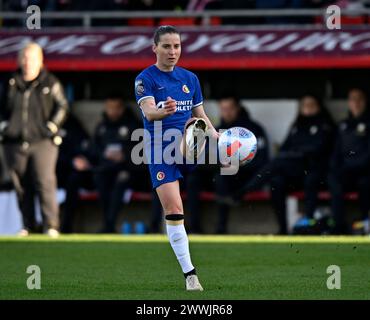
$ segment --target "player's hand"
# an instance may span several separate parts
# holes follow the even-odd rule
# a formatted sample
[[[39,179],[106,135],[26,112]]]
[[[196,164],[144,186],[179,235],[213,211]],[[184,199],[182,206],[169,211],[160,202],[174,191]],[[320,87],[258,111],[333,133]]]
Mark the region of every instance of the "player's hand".
[[[217,140],[220,136],[221,134],[218,132],[213,128],[209,129],[211,130],[211,136],[212,138]]]
[[[167,97],[167,99],[164,103],[164,113],[167,115],[171,115],[175,113],[176,111],[176,101],[170,97]]]

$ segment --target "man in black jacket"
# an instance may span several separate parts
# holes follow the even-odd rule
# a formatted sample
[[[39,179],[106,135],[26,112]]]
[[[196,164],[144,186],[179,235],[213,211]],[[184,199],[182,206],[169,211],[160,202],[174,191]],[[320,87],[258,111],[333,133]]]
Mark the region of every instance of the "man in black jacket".
[[[329,184],[332,197],[332,210],[336,224],[335,229],[336,233],[347,233],[349,230],[345,222],[344,201],[344,192],[350,189],[358,191],[360,208],[362,219],[368,223],[370,206],[370,113],[367,107],[367,99],[364,91],[356,88],[349,91],[348,98],[349,117],[340,123],[336,143],[331,162],[329,177]]]
[[[268,169],[271,175],[270,181],[272,202],[275,212],[278,218],[280,228],[279,234],[287,234],[287,226],[286,199],[288,191],[293,191],[304,190],[304,210],[302,219],[298,221],[298,225],[307,227],[314,222],[313,218],[318,205],[318,191],[323,188],[326,180],[329,158],[332,148],[334,138],[335,126],[330,116],[318,98],[311,95],[307,95],[301,98],[298,115],[291,128],[286,139],[282,145],[277,156]],[[261,174],[267,177],[266,173]]]
[[[63,139],[63,143],[60,145],[60,149],[57,166],[58,187],[66,190],[66,200],[65,200],[63,213],[61,216],[61,224],[60,229],[62,233],[69,233],[73,231],[73,223],[74,213],[78,203],[79,194],[78,192],[81,187],[91,190],[95,189],[92,173],[90,170],[79,170],[78,164],[78,160],[83,154],[87,153],[90,145],[90,138],[80,122],[72,113],[70,115],[60,131],[60,134]]]
[[[0,105],[0,132],[3,140],[7,162],[16,192],[23,217],[24,228],[19,234],[26,236],[31,226],[28,218],[26,204],[27,194],[34,191],[28,185],[33,184],[40,200],[42,212],[45,216],[44,226],[48,234],[53,237],[58,236],[59,220],[59,215],[56,197],[56,180],[55,169],[58,153],[58,149],[61,139],[57,134],[60,127],[67,116],[68,106],[61,83],[43,67],[43,54],[42,49],[37,43],[29,43],[19,52],[18,61],[20,69],[10,79],[6,97]],[[27,166],[31,171],[31,177],[27,174]]]
[[[138,184],[143,183],[143,179],[132,164],[131,159],[131,150],[133,146],[131,139],[131,134],[139,125],[135,117],[126,106],[119,95],[113,93],[105,100],[103,118],[95,130],[93,139],[87,151],[82,152],[73,159],[74,170],[76,173],[73,184],[74,188],[67,189],[66,217],[72,217],[72,213],[67,211],[71,209],[68,201],[73,198],[78,190],[78,186],[89,180],[88,175],[92,173],[99,194],[104,216],[103,226],[100,232],[105,233],[112,233],[116,231],[116,220],[123,201],[124,192],[133,185],[133,181],[137,180]],[[65,221],[66,232],[70,231],[71,222]]]

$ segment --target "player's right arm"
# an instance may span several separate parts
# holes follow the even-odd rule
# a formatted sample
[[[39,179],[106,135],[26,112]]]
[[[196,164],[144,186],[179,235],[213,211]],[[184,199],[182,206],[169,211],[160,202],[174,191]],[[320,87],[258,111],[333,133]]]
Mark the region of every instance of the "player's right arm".
[[[149,97],[145,99],[144,99],[140,102],[140,106],[144,114],[148,121],[152,121],[161,120],[168,116],[173,115],[176,111],[176,101],[170,97],[167,97],[167,99],[164,103],[163,108],[157,108],[155,101],[153,97]]]
[[[155,100],[155,90],[156,86],[152,78],[142,73],[135,80],[135,91],[136,99],[145,117],[148,121],[152,121],[161,120],[168,116],[169,116],[176,112],[176,101],[170,97],[167,97],[167,100],[161,104],[161,107],[157,107]]]

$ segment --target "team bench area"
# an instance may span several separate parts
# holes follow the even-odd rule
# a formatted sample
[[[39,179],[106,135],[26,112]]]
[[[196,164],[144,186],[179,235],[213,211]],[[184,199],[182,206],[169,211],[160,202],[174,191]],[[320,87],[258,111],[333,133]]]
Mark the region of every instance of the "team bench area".
[[[271,198],[270,191],[258,191],[250,192],[244,196],[240,206],[234,208],[230,219],[235,221],[231,224],[230,229],[237,233],[251,232],[264,233],[272,233],[275,228],[275,219],[269,202]],[[294,226],[300,217],[299,210],[299,202],[304,200],[304,191],[290,192],[286,199],[287,203],[287,215],[288,231],[292,232]],[[203,207],[204,211],[203,214],[208,224],[211,218],[213,224],[217,218],[216,210],[216,196],[214,192],[203,191],[199,193],[199,198],[202,203],[208,204]],[[152,192],[143,192],[133,191],[130,196],[130,203],[134,206],[142,204],[140,208],[147,208],[145,204],[152,201]],[[84,202],[96,201],[98,198],[98,193],[94,191],[84,191],[80,193],[80,199]],[[331,197],[329,191],[320,191],[318,195],[319,200],[323,202],[328,202]],[[349,192],[345,194],[345,199],[352,202],[358,199],[358,192]],[[186,192],[181,192],[182,199],[186,201],[187,197]]]

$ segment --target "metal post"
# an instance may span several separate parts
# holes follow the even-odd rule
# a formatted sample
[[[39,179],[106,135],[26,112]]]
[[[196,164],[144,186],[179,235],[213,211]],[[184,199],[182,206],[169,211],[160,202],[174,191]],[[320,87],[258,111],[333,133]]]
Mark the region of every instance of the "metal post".
[[[83,25],[85,29],[86,27],[86,29],[91,27],[91,18],[89,14],[84,14],[83,17]]]

